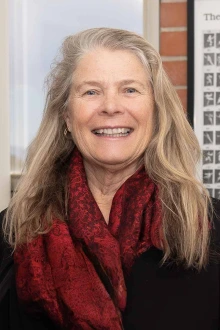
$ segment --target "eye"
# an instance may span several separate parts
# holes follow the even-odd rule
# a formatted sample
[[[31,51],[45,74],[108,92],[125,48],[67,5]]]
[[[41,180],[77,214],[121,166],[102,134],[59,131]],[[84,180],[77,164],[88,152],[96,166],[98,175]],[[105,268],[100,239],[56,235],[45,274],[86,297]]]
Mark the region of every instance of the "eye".
[[[134,88],[126,88],[125,92],[126,90],[126,93],[133,94],[131,93],[135,93],[138,91]]]
[[[97,93],[97,91],[95,90],[89,90],[85,92],[84,95],[89,95],[90,96],[98,94]]]

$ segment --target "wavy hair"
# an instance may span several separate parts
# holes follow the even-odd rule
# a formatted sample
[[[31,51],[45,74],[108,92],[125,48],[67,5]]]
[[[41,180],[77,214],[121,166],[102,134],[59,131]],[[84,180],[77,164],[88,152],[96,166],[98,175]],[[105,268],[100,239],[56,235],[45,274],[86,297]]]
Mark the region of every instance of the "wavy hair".
[[[197,163],[200,158],[200,148],[195,135],[187,120],[180,101],[162,66],[161,58],[151,45],[142,37],[132,32],[117,29],[105,28],[95,28],[86,30],[66,38],[63,43],[60,52],[46,81],[48,90],[43,117],[38,133],[29,148],[23,175],[8,208],[4,223],[4,234],[10,245],[14,248],[18,245],[50,230],[54,213],[61,220],[66,221],[68,198],[67,179],[66,175],[69,157],[74,147],[72,139],[66,139],[63,133],[66,126],[64,119],[64,115],[67,108],[72,84],[74,80],[74,71],[83,55],[92,50],[103,47],[109,50],[125,50],[134,53],[142,63],[150,77],[155,103],[155,129],[144,156],[146,171],[159,188],[162,205],[164,245],[164,261],[171,259],[188,267],[193,267],[200,269],[208,263],[209,235],[208,209],[210,202],[206,189],[196,178],[196,169]]]

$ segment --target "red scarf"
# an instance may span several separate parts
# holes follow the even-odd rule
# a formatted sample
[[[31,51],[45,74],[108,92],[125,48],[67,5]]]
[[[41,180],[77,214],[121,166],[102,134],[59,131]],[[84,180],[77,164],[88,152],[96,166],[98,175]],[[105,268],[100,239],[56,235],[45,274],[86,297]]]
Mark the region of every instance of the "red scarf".
[[[70,161],[69,182],[69,222],[65,223],[54,219],[52,228],[48,234],[41,235],[26,245],[21,246],[15,251],[14,258],[16,266],[16,275],[17,291],[20,301],[34,311],[42,310],[58,325],[64,329],[109,329],[118,330],[122,328],[120,313],[126,306],[126,291],[124,275],[129,273],[136,257],[153,245],[160,248],[161,209],[157,187],[147,175],[143,166],[125,182],[116,193],[113,199],[108,226],[88,187],[82,157],[76,148]]]

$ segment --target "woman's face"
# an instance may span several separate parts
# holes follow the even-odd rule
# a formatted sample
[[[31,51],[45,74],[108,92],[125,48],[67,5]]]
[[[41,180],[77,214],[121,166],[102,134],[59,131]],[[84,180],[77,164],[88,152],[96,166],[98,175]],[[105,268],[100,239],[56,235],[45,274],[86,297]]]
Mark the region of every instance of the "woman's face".
[[[112,51],[103,48],[99,48],[86,54],[80,61],[74,73],[74,82],[71,91],[70,99],[67,112],[65,117],[68,128],[71,132],[74,141],[80,151],[87,162],[104,166],[118,168],[139,162],[151,138],[153,125],[154,100],[148,77],[145,68],[137,57],[132,52],[120,50]]]

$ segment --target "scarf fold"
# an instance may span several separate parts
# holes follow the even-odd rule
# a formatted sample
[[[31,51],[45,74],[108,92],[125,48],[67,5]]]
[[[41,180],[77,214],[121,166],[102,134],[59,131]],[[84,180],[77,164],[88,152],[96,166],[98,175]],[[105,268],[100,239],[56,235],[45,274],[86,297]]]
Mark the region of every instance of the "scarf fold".
[[[70,163],[69,172],[69,211],[67,224],[54,217],[52,227],[49,233],[39,236],[28,244],[20,246],[14,253],[14,257],[16,268],[16,281],[19,300],[33,313],[43,312],[59,326],[64,329],[77,329],[118,330],[123,328],[120,315],[126,304],[126,290],[124,276],[129,273],[136,257],[153,246],[161,249],[161,205],[158,195],[158,188],[147,175],[143,166],[128,179],[119,189],[113,199],[108,226],[88,186],[82,156],[75,147]]]

